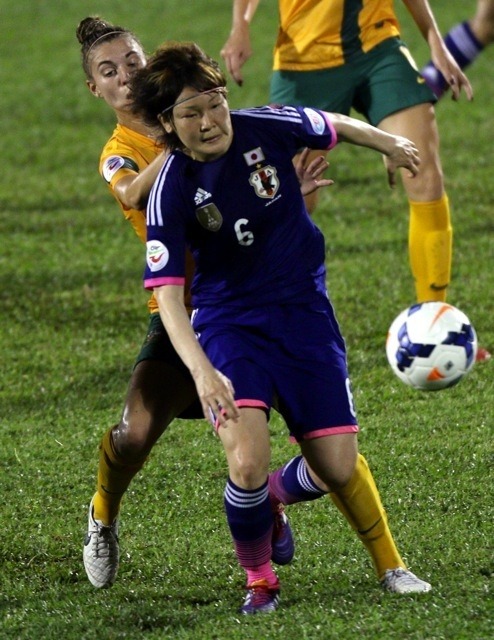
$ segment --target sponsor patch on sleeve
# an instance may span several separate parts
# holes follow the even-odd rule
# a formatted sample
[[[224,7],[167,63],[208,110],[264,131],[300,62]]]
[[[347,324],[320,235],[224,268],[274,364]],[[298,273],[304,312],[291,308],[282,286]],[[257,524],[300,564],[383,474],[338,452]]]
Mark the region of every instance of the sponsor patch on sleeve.
[[[126,168],[138,172],[138,166],[132,159],[121,156],[112,155],[106,158],[103,164],[102,170],[102,174],[105,180],[109,183],[118,170],[122,168]]]
[[[169,257],[169,252],[165,245],[161,242],[156,240],[153,240],[146,243],[147,248],[146,257],[147,264],[151,272],[155,272],[161,270],[168,263]]]
[[[315,133],[319,135],[323,134],[325,130],[325,121],[322,115],[316,111],[310,108],[304,108],[304,113],[308,118],[310,122],[312,128]]]

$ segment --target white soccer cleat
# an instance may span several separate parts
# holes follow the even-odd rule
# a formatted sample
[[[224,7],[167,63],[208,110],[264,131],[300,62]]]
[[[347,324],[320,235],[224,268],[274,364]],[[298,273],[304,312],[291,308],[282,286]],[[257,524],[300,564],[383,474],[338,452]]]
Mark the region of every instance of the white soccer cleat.
[[[381,581],[382,586],[387,590],[393,593],[405,594],[414,593],[424,593],[430,591],[432,587],[428,582],[422,580],[416,576],[409,570],[400,567],[398,568],[386,571],[384,577]]]
[[[110,527],[104,525],[93,517],[93,502],[92,500],[89,508],[88,525],[88,529],[84,544],[83,555],[84,566],[89,580],[94,587],[99,588],[108,587],[112,585],[116,578],[119,564],[118,517]]]

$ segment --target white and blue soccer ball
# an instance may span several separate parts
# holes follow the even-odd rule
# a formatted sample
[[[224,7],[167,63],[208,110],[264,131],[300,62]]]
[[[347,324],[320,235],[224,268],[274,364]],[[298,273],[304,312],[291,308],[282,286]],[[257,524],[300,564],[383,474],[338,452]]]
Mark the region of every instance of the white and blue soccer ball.
[[[389,364],[399,379],[413,388],[430,391],[443,389],[457,384],[471,369],[475,362],[477,347],[477,338],[474,328],[466,315],[456,307],[442,302],[428,302],[416,304],[402,311],[392,323],[389,329],[386,344],[386,353]]]

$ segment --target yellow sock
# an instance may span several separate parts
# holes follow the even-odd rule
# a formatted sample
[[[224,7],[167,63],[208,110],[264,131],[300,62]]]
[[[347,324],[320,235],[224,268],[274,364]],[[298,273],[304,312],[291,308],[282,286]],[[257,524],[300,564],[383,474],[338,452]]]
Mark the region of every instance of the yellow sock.
[[[452,252],[452,228],[450,218],[449,202],[447,197],[444,193],[441,199],[430,202],[423,202],[409,201],[410,211],[409,234],[409,252],[411,268],[415,283],[417,302],[434,301],[446,301],[446,288],[450,283]]]
[[[372,475],[365,458],[359,453],[354,473],[348,484],[341,489],[330,493],[331,498],[340,511],[345,517],[367,549],[371,556],[378,579],[382,578],[386,570],[399,567],[407,568],[397,549],[388,525],[386,513],[382,505],[379,494]]]
[[[93,499],[94,517],[108,527],[118,515],[122,498],[130,483],[133,478],[143,466],[145,459],[139,462],[130,465],[122,461],[114,449],[112,439],[112,429],[109,429],[102,438],[99,449],[100,449],[98,469],[97,490]]]

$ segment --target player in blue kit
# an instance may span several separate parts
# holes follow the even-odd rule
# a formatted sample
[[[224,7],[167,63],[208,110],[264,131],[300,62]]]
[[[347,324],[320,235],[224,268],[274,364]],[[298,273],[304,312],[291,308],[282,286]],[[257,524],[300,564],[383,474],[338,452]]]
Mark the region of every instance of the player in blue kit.
[[[191,372],[205,416],[211,416],[226,453],[229,475],[225,491],[225,508],[237,558],[247,577],[247,595],[241,610],[246,614],[273,611],[278,606],[280,585],[271,562],[274,517],[269,493],[284,505],[314,499],[331,492],[343,512],[368,547],[388,528],[385,514],[365,459],[357,452],[358,425],[347,369],[345,347],[326,289],[324,238],[307,213],[291,160],[300,147],[329,149],[342,139],[383,153],[391,184],[399,166],[416,175],[419,161],[415,145],[406,139],[387,134],[355,119],[301,107],[276,109],[268,107],[230,111],[226,98],[225,79],[217,64],[192,43],[170,43],[160,48],[130,81],[134,110],[151,126],[162,125],[164,143],[173,151],[165,163],[149,196],[147,215],[147,252],[145,286],[156,294],[162,321],[178,354]],[[267,424],[272,406],[280,412],[302,453],[269,476],[270,446]],[[391,539],[385,560],[377,572],[385,587],[398,593],[427,592],[431,586],[407,570]],[[196,268],[192,286],[194,311],[190,322],[183,301],[185,247],[192,251]]]

